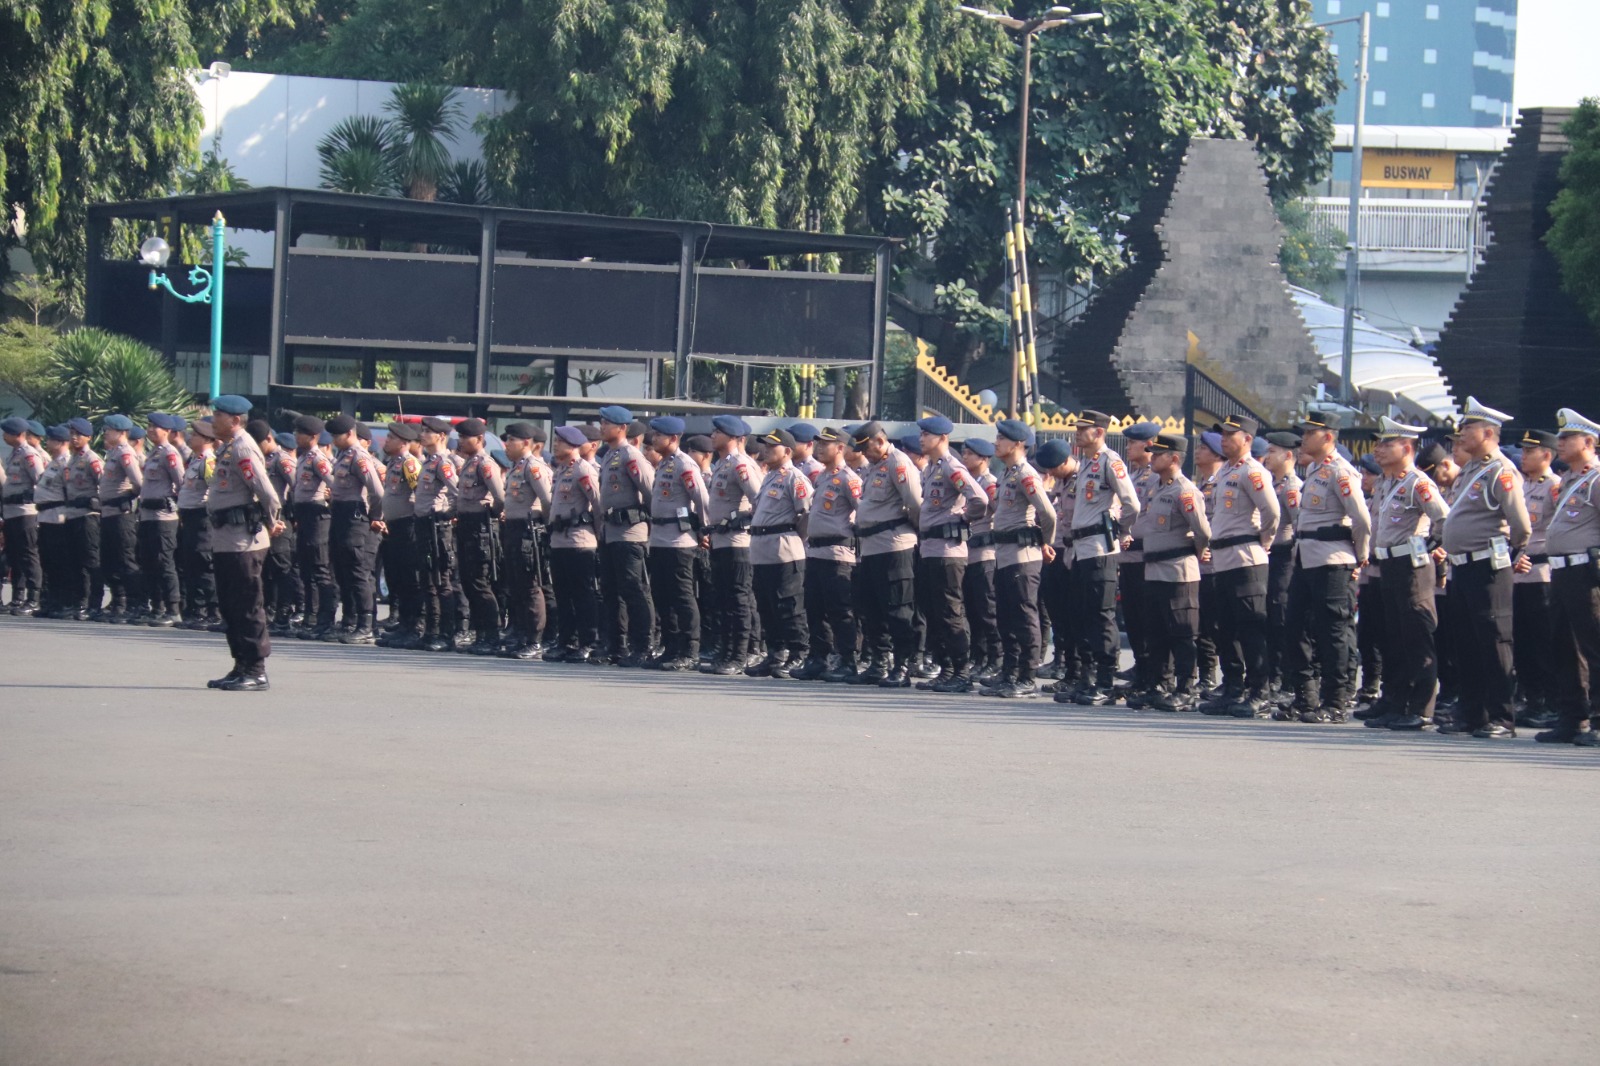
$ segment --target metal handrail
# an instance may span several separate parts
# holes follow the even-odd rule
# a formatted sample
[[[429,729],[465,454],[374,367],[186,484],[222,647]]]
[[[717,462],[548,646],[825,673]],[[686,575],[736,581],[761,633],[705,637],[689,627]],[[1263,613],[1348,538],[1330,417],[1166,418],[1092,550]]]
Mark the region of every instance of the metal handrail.
[[[1464,254],[1480,251],[1489,244],[1490,232],[1485,215],[1472,200],[1403,200],[1365,199],[1361,204],[1358,248],[1362,251],[1430,252]],[[1341,198],[1317,197],[1303,199],[1314,231],[1322,239],[1349,239],[1349,203]]]

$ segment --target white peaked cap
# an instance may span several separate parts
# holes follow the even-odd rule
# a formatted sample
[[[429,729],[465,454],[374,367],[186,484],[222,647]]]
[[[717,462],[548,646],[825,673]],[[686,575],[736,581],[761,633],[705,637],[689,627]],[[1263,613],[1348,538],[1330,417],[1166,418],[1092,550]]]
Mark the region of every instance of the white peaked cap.
[[[1468,396],[1463,411],[1462,424],[1474,421],[1483,422],[1500,428],[1505,423],[1513,420],[1514,416],[1483,405],[1473,397]]]
[[[1600,425],[1569,408],[1562,408],[1557,413],[1557,419],[1560,435],[1575,434],[1584,434],[1600,438]]]
[[[1408,425],[1397,421],[1387,416],[1381,416],[1380,421],[1378,435],[1379,440],[1406,439],[1415,439],[1419,437],[1425,432],[1427,427]]]

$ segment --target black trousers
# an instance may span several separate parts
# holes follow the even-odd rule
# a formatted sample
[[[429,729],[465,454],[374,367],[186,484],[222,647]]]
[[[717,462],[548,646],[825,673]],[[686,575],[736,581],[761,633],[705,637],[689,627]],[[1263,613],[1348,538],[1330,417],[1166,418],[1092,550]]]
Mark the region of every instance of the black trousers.
[[[710,550],[710,570],[718,618],[721,657],[726,660],[737,660],[749,654],[752,645],[751,628],[756,608],[749,548],[721,547]]]
[[[905,550],[863,556],[856,567],[857,585],[856,615],[861,625],[864,650],[877,658],[893,653],[897,660],[908,663],[917,653],[917,637],[914,627],[914,590],[913,551]]]
[[[1351,577],[1354,568],[1345,564],[1306,568],[1297,566],[1291,583],[1286,623],[1285,682],[1308,694],[1314,687],[1313,661],[1321,666],[1320,705],[1341,707],[1353,693],[1351,669],[1353,651]]]
[[[970,665],[970,638],[963,594],[963,582],[967,561],[963,558],[938,558],[920,557],[917,562],[915,589],[926,631],[926,650],[938,664],[959,668]]]
[[[1383,660],[1382,699],[1392,712],[1427,717],[1431,715],[1437,689],[1437,658],[1435,652],[1437,621],[1433,591],[1435,571],[1431,562],[1420,568],[1414,567],[1409,556],[1378,561],[1379,576],[1366,587],[1379,589],[1383,619]]]
[[[1148,627],[1147,651],[1151,662],[1151,676],[1154,682],[1175,690],[1192,691],[1195,683],[1196,655],[1196,640],[1199,630],[1199,581],[1171,582],[1145,580],[1144,585],[1146,619]]]
[[[371,541],[373,535],[364,501],[334,503],[329,533],[329,546],[334,577],[343,611],[343,619],[346,624],[354,624],[359,616],[371,612],[374,598],[373,587]]]
[[[716,595],[711,577],[709,549],[697,548],[695,556],[694,578],[700,622],[699,642],[704,656],[720,647],[720,634]],[[711,658],[718,657],[712,653]]]
[[[246,673],[262,672],[271,649],[263,598],[262,571],[267,551],[262,549],[248,552],[218,552],[213,555],[219,609],[223,620],[225,637],[236,665]]]
[[[100,587],[100,572],[101,568],[100,545],[101,522],[99,515],[92,514],[68,519],[65,524],[69,565],[64,602],[75,607],[97,609],[101,606],[94,594]]]
[[[67,530],[64,523],[40,523],[38,527],[38,546],[42,577],[41,605],[48,610],[63,606],[69,602],[63,590],[70,587],[70,562],[68,556]]]
[[[1530,582],[1518,584],[1514,581],[1512,590],[1513,656],[1516,681],[1524,699],[1531,703],[1543,703],[1550,697],[1552,672],[1551,655],[1551,582]]]
[[[659,624],[662,647],[669,658],[699,657],[700,623],[698,601],[695,585],[695,567],[697,548],[651,547],[647,559],[654,608]]]
[[[1452,567],[1450,595],[1457,625],[1455,645],[1460,687],[1457,722],[1478,728],[1490,723],[1513,727],[1514,683],[1511,622],[1512,572],[1510,566],[1495,572],[1489,559]]]
[[[184,613],[186,617],[195,618],[217,608],[217,601],[213,556],[209,544],[209,527],[205,508],[191,508],[179,511],[177,560],[184,602]]]
[[[996,610],[995,560],[969,560],[963,578],[963,594],[971,640],[973,659],[982,662],[997,662],[1003,656]]]
[[[1034,679],[1042,652],[1039,608],[1041,573],[1044,565],[1040,562],[1024,562],[998,568],[995,573],[995,591],[999,629],[1002,649],[1002,669],[1004,674],[1026,681]]]
[[[1381,578],[1374,576],[1358,586],[1357,599],[1357,644],[1361,673],[1360,690],[1370,693],[1379,691],[1386,666],[1386,649],[1388,645],[1385,629],[1386,614],[1383,607],[1383,593],[1377,586]]]
[[[469,625],[481,637],[497,630],[499,623],[499,608],[494,589],[500,571],[490,514],[459,514],[455,527],[457,558],[461,585],[468,601]]]
[[[806,616],[804,561],[756,564],[753,568],[753,583],[768,655],[782,650],[794,657],[804,656],[810,650]]]
[[[502,527],[502,540],[507,601],[507,614],[511,628],[527,645],[541,641],[546,621],[546,605],[540,580],[540,555],[537,531],[528,520],[507,520]]]
[[[1285,642],[1288,590],[1294,572],[1295,550],[1293,543],[1273,546],[1269,553],[1266,605],[1267,623],[1266,672],[1273,683],[1281,682]]]
[[[552,567],[552,557],[548,527],[541,526],[536,529],[536,537],[539,556],[539,581],[545,609],[545,629],[536,639],[542,641],[553,641],[556,637],[556,603]]]
[[[1449,597],[1448,587],[1440,589],[1436,573],[1435,582],[1435,604],[1438,623],[1436,634],[1436,656],[1438,661],[1439,689],[1439,700],[1456,699],[1459,692],[1459,673],[1456,666],[1457,624],[1453,603]]]
[[[551,548],[551,571],[556,590],[555,597],[558,637],[561,647],[570,649],[595,647],[599,643],[598,624],[598,557],[595,549],[569,548]]]
[[[12,585],[14,599],[26,599],[28,595],[36,595],[43,584],[43,572],[39,548],[38,515],[19,515],[4,519],[6,561]]]
[[[422,614],[426,633],[432,637],[453,631],[455,612],[455,583],[456,549],[452,526],[448,515],[418,516],[414,524],[415,566],[421,583]]]
[[[1116,623],[1117,585],[1117,558],[1112,555],[1075,560],[1073,564],[1073,579],[1077,587],[1077,603],[1078,642],[1082,655],[1102,670],[1108,668],[1114,669],[1118,659],[1120,640]]]
[[[1218,635],[1218,610],[1215,574],[1203,570],[1198,581],[1198,633],[1196,641],[1196,661],[1201,687],[1209,686],[1213,670],[1219,662]]]
[[[1062,548],[1053,562],[1040,564],[1040,597],[1051,631],[1051,641],[1059,664],[1077,660],[1077,643],[1074,639],[1071,561],[1070,548]]]
[[[1551,584],[1551,661],[1553,670],[1551,694],[1564,725],[1577,726],[1596,715],[1592,682],[1593,672],[1600,667],[1600,582],[1593,565],[1580,565],[1553,571]]]
[[[153,606],[177,613],[181,610],[181,593],[176,560],[179,528],[179,521],[150,520],[139,523],[137,531],[140,568],[147,586],[147,594]]]
[[[114,608],[137,606],[144,598],[141,576],[137,560],[137,534],[138,516],[136,511],[124,513],[103,513],[100,519],[100,548],[101,576],[111,595],[111,601]]]
[[[383,560],[384,573],[391,593],[391,604],[403,626],[413,630],[422,623],[421,580],[417,565],[416,538],[419,520],[414,517],[400,516],[386,521],[387,530],[380,543],[380,554]]]
[[[1136,562],[1118,561],[1118,585],[1122,620],[1134,659],[1134,684],[1142,686],[1150,684],[1145,678],[1148,638],[1147,604],[1144,589],[1144,565],[1142,561]]]
[[[271,539],[263,571],[263,580],[266,608],[270,616],[277,612],[289,610],[300,607],[303,601],[302,585],[295,559],[295,535],[292,525],[278,536]]]
[[[330,563],[330,536],[331,514],[325,505],[297,504],[294,508],[296,532],[296,554],[307,620],[315,618],[320,625],[333,623],[339,592],[334,582]]]
[[[855,661],[857,644],[857,626],[853,611],[852,593],[855,564],[843,561],[808,558],[804,565],[804,594],[807,616],[811,657],[821,660],[833,652],[846,662]]]
[[[600,548],[601,582],[605,634],[613,655],[629,651],[644,653],[650,649],[654,620],[646,567],[646,544],[616,540],[603,543]]]
[[[1216,644],[1224,683],[1231,691],[1264,694],[1269,684],[1266,669],[1268,563],[1214,572],[1212,576],[1216,610]]]

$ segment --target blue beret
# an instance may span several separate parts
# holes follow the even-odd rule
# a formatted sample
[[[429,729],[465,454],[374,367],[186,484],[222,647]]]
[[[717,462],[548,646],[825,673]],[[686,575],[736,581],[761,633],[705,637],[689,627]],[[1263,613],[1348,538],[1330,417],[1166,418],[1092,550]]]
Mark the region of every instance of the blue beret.
[[[1046,441],[1040,445],[1035,456],[1035,467],[1041,470],[1051,470],[1063,464],[1070,458],[1071,452],[1070,446],[1063,440],[1058,438]]]
[[[102,428],[126,432],[135,428],[132,420],[123,414],[113,414],[105,416],[102,420]]]
[[[490,457],[503,469],[509,470],[512,465],[508,455],[503,448],[495,448],[490,450]]]
[[[1251,452],[1252,457],[1259,459],[1266,456],[1270,443],[1266,438],[1259,436],[1252,437]]]
[[[1153,440],[1161,430],[1160,425],[1154,422],[1142,421],[1129,426],[1122,433],[1125,440],[1147,442]]]
[[[67,429],[72,432],[86,437],[93,435],[93,427],[87,419],[80,417],[69,420],[65,425]]]
[[[1222,457],[1222,444],[1221,433],[1214,431],[1205,431],[1200,436],[1200,440],[1203,445],[1217,455]]]
[[[146,438],[146,429],[135,424],[132,428],[127,431],[129,438],[133,440],[142,440]]]
[[[750,434],[751,428],[745,420],[736,416],[723,414],[713,417],[712,422],[714,428],[731,437],[744,437]]]
[[[613,424],[626,426],[634,420],[632,412],[625,408],[617,405],[610,405],[599,408],[598,415],[602,420]]]
[[[231,394],[216,397],[212,402],[212,406],[215,411],[237,416],[246,415],[252,408],[252,403],[245,397]]]
[[[1382,473],[1381,467],[1376,459],[1373,455],[1368,454],[1361,457],[1358,464],[1359,468],[1366,473],[1377,475]]]
[[[995,449],[992,442],[980,437],[981,438],[971,438],[960,443],[961,447],[985,458],[992,458],[995,454]]]
[[[1031,446],[1036,438],[1033,429],[1021,420],[1013,419],[1005,419],[996,423],[996,430],[998,435],[1012,441]]]
[[[1339,444],[1335,446],[1337,454],[1348,463],[1354,464],[1355,460],[1353,454],[1345,444]]]
[[[952,433],[954,428],[953,422],[945,416],[939,415],[933,415],[920,420],[917,424],[919,429],[932,435],[948,435]]]
[[[570,425],[564,425],[555,428],[554,435],[560,440],[574,447],[579,447],[586,443],[587,439],[580,428]]]
[[[796,422],[787,429],[797,443],[811,443],[815,441],[818,435],[817,427],[807,422]]]
[[[317,436],[317,443],[322,446],[328,446],[332,444],[332,434],[325,429]]]
[[[0,432],[16,435],[20,435],[28,431],[28,422],[20,417],[9,417],[0,422]]]
[[[279,447],[287,451],[294,451],[297,446],[297,441],[293,434],[286,432],[278,432],[274,434],[274,439]]]
[[[917,434],[908,434],[892,442],[896,447],[907,454],[919,456],[923,454],[920,439]]]
[[[30,419],[25,422],[30,433],[41,438],[45,436],[45,427],[39,421]]]
[[[69,439],[69,432],[68,427],[63,424],[59,424],[48,427],[44,436],[48,439],[53,441],[64,442]]]
[[[686,427],[684,419],[673,415],[664,415],[652,419],[649,423],[649,427],[656,432],[667,435],[682,435]]]

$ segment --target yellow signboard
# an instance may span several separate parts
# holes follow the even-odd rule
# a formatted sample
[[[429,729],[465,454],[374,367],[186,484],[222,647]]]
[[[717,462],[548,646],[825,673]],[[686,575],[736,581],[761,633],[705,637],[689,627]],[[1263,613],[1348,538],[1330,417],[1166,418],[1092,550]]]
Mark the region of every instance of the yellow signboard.
[[[1362,185],[1371,188],[1412,189],[1452,191],[1456,186],[1455,152],[1400,149],[1368,149],[1363,154]]]

